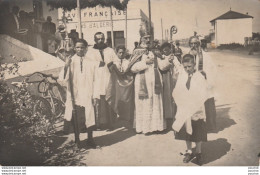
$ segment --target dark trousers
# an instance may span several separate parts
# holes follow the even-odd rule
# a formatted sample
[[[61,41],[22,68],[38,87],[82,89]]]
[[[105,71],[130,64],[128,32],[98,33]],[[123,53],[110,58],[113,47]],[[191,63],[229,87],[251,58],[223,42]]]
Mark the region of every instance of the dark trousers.
[[[204,104],[205,107],[206,117],[207,130],[210,131],[214,131],[216,128],[216,109],[214,97],[208,99],[207,100]]]
[[[112,127],[114,123],[116,118],[116,114],[110,106],[106,100],[104,95],[101,95],[100,97],[100,101],[98,109],[99,110],[97,119],[96,123],[97,122],[99,126],[103,127],[108,128]]]
[[[76,105],[75,108],[76,112],[77,113],[73,112],[72,119],[71,121],[64,121],[64,132],[67,134],[75,132],[76,129],[76,133],[78,133],[76,137],[80,138],[79,137],[80,132],[81,133],[85,133],[87,132],[90,137],[92,137],[92,133],[95,128],[95,126],[87,127],[85,124],[85,108],[81,106]],[[77,119],[75,121],[75,114],[77,115]],[[74,122],[77,121],[77,123]],[[78,125],[77,126],[77,127],[74,126]]]

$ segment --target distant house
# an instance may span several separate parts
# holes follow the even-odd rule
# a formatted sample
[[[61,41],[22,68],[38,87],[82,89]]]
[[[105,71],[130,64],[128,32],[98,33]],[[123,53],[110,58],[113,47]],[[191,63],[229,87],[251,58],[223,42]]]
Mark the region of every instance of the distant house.
[[[232,12],[231,10],[222,15],[210,21],[212,25],[214,27],[211,31],[211,36],[212,36],[211,40],[213,45],[218,46],[222,44],[226,44],[235,43],[244,44],[245,42],[245,37],[252,37],[252,23],[253,17],[247,14],[244,14],[233,11]]]

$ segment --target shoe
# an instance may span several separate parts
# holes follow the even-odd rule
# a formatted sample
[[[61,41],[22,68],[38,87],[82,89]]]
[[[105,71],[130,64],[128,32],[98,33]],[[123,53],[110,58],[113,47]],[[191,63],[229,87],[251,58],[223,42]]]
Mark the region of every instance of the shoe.
[[[194,154],[192,153],[185,153],[184,156],[185,156],[183,160],[183,163],[187,163],[191,161],[194,157]]]
[[[87,142],[87,146],[89,146],[91,148],[96,149],[100,147],[97,145],[96,144],[94,141],[94,139],[88,139]]]
[[[197,153],[196,156],[197,164],[201,166],[203,163],[202,157],[202,153]]]

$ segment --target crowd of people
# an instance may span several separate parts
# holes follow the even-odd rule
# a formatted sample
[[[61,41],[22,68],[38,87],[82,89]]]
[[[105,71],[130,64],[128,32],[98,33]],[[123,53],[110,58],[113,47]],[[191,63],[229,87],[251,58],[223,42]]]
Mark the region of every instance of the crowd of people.
[[[207,130],[215,127],[216,111],[215,112],[214,87],[214,66],[207,54],[202,51],[199,40],[195,35],[189,39],[190,52],[184,55],[180,47],[180,43],[176,42],[175,46],[171,43],[166,42],[160,45],[157,39],[151,43],[149,35],[142,36],[139,43],[135,43],[136,47],[130,57],[126,55],[126,48],[123,46],[118,46],[115,51],[105,44],[105,35],[101,32],[97,32],[94,36],[95,45],[88,48],[88,43],[83,39],[76,39],[73,45],[64,46],[64,50],[69,51],[73,46],[75,54],[68,52],[63,59],[65,60],[65,65],[59,76],[59,80],[63,81],[67,83],[67,97],[65,113],[64,131],[68,131],[71,125],[73,126],[75,135],[75,143],[80,144],[80,133],[84,132],[88,133],[87,145],[93,148],[98,147],[94,141],[93,136],[93,131],[100,129],[104,129],[113,130],[114,125],[118,119],[127,120],[135,130],[137,134],[143,134],[147,135],[160,133],[171,128],[174,132],[175,138],[186,141],[187,149],[183,160],[186,164],[195,156],[199,164],[202,164],[201,147],[202,142],[207,141]],[[196,142],[196,151],[192,153],[192,142]]]
[[[168,130],[173,130],[176,139],[185,140],[187,147],[183,162],[187,163],[196,156],[198,164],[202,164],[201,148],[202,142],[207,141],[207,131],[214,128],[216,124],[216,115],[214,93],[214,86],[215,66],[206,52],[204,52],[199,39],[196,35],[192,36],[189,41],[190,51],[184,55],[177,40],[175,44],[167,42],[160,44],[158,40],[151,41],[151,37],[148,35],[141,36],[140,42],[134,42],[135,48],[131,55],[127,54],[125,46],[118,46],[115,50],[109,47],[105,42],[105,35],[101,32],[97,32],[94,36],[95,45],[90,47],[85,39],[79,39],[79,35],[74,29],[68,34],[64,25],[59,25],[56,32],[56,25],[52,22],[52,18],[48,16],[46,22],[43,23],[41,33],[43,51],[47,52],[65,61],[65,65],[60,74],[59,80],[67,83],[67,94],[66,107],[64,117],[64,130],[67,134],[71,128],[75,134],[75,143],[80,144],[80,133],[84,132],[88,133],[87,145],[93,148],[98,147],[94,141],[93,132],[98,129],[103,130],[113,130],[116,122],[120,119],[125,120],[129,123],[128,127],[133,128],[137,134],[143,134],[147,135],[158,134]],[[19,7],[14,6],[10,14],[7,10],[1,12],[1,26],[0,31],[13,37],[21,40],[29,44],[33,44],[33,36],[24,33],[33,33],[33,15],[24,11],[20,11]],[[192,151],[192,142],[196,142],[196,148],[194,154]],[[23,31],[20,29],[27,29]]]

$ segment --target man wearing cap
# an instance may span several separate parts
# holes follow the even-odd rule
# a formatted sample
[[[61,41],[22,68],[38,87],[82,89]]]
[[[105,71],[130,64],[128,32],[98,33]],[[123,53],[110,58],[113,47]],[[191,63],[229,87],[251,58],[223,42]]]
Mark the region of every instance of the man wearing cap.
[[[97,80],[98,84],[99,84],[97,88],[99,101],[99,105],[97,109],[98,111],[98,121],[101,127],[101,129],[105,128],[109,129],[113,129],[113,124],[117,115],[115,113],[109,105],[105,98],[106,92],[109,82],[111,74],[109,68],[112,64],[116,62],[120,62],[120,61],[115,52],[112,48],[108,47],[104,42],[105,41],[105,37],[103,33],[101,32],[97,32],[94,36],[95,43],[94,47],[89,49],[89,54],[92,54],[91,58],[96,61],[100,61],[104,63],[104,65],[103,66],[98,68],[97,71]]]
[[[59,31],[61,38],[60,43],[59,41],[59,45],[55,53],[56,53],[57,56],[61,59],[65,61],[65,60],[67,56],[72,56],[73,54],[74,45],[73,40],[66,35],[65,26],[63,29],[63,26],[59,26]]]

